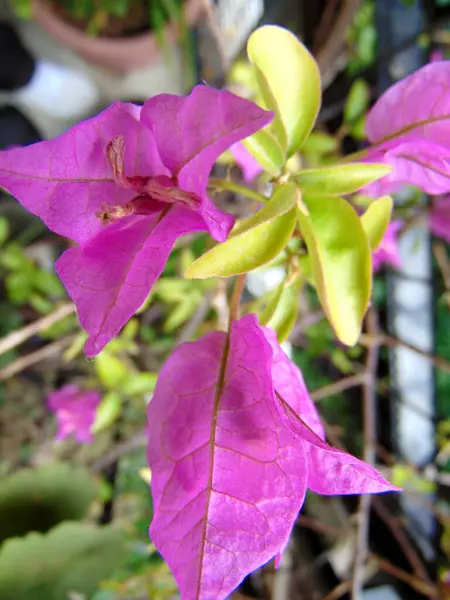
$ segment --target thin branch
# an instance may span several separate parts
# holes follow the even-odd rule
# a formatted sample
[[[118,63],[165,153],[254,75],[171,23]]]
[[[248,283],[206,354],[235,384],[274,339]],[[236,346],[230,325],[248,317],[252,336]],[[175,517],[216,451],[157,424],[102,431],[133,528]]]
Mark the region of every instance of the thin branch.
[[[387,508],[379,498],[374,497],[372,500],[373,506],[378,515],[386,524],[399,545],[418,578],[432,585],[432,583],[424,566],[419,556],[412,546],[404,531],[402,526],[395,517],[392,516]]]
[[[268,198],[259,193],[255,190],[239,184],[231,180],[225,179],[214,178],[210,178],[209,181],[208,186],[220,190],[227,190],[247,197],[260,203],[267,203]]]
[[[315,390],[310,394],[313,401],[316,402],[328,397],[342,392],[348,389],[356,387],[364,384],[366,380],[366,373],[362,372],[354,375],[349,376]]]
[[[67,316],[75,312],[75,305],[71,303],[66,303],[52,313],[41,318],[29,324],[18,330],[11,333],[0,340],[0,355],[1,355],[21,344],[28,339],[38,333],[47,329]]]
[[[370,558],[374,560],[379,568],[396,578],[406,583],[411,587],[420,593],[432,598],[436,598],[440,597],[437,587],[426,583],[383,558],[375,554],[371,553]]]
[[[446,372],[450,373],[450,361],[444,359],[436,355],[427,352],[407,342],[386,334],[379,334],[375,341],[371,335],[364,334],[360,337],[359,341],[363,346],[367,346],[375,342],[382,346],[393,347],[404,347],[426,358],[438,368]]]
[[[64,348],[70,345],[74,341],[78,334],[73,334],[56,341],[45,346],[36,351],[19,358],[10,363],[0,370],[0,381],[5,380],[33,365],[60,352]]]
[[[245,286],[246,276],[245,274],[241,274],[236,277],[233,293],[230,304],[230,325],[234,321],[239,319],[240,309],[240,303],[242,294]]]
[[[379,355],[379,346],[376,342],[368,347],[365,367],[363,393],[363,422],[364,444],[364,460],[369,464],[375,464],[376,455],[376,379]],[[368,549],[371,497],[368,493],[361,496],[358,514],[358,525],[357,546],[355,554],[351,596],[354,600],[359,600],[363,586],[364,568],[367,559]],[[366,322],[369,333],[375,334],[375,340],[379,329],[377,313],[372,309],[367,316]]]
[[[94,473],[99,473],[117,461],[122,456],[144,446],[147,442],[148,438],[148,434],[147,429],[143,429],[132,436],[128,439],[118,444],[114,447],[106,454],[102,456],[96,461],[95,461],[91,467],[91,471]]]

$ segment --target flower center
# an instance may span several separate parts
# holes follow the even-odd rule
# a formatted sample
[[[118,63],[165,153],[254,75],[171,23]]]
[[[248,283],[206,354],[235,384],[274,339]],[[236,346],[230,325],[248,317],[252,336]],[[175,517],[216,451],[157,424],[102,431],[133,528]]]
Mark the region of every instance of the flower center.
[[[121,187],[134,189],[138,193],[131,201],[123,205],[115,206],[104,204],[96,215],[103,224],[108,224],[130,215],[145,215],[152,214],[161,210],[160,203],[173,204],[180,204],[194,211],[198,210],[201,205],[201,199],[194,193],[183,190],[178,187],[176,178],[172,178],[164,175],[156,176],[125,176],[124,171],[124,136],[118,136],[108,143],[106,150],[107,159],[111,166],[115,182]]]

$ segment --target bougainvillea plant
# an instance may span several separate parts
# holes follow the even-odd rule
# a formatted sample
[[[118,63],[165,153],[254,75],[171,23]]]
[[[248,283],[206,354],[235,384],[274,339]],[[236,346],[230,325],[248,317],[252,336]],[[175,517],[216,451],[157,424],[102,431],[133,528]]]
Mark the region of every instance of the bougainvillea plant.
[[[372,199],[363,214],[351,196],[363,188],[380,194],[401,183],[416,184],[428,193],[443,194],[450,191],[447,79],[450,65],[436,61],[390,88],[367,116],[367,136],[372,145],[335,165],[301,169],[293,157],[302,150],[314,126],[320,105],[320,75],[314,59],[293,34],[277,26],[264,26],[251,34],[247,53],[255,72],[261,106],[227,92],[199,85],[186,97],[160,94],[141,106],[119,102],[56,139],[0,153],[0,185],[57,233],[76,243],[57,262],[56,269],[76,307],[81,325],[87,331],[86,355],[97,355],[143,304],[159,276],[178,237],[205,230],[217,243],[187,268],[186,279],[235,278],[227,330],[212,332],[176,348],[161,371],[148,411],[148,456],[155,509],[150,536],[174,574],[184,600],[225,599],[248,573],[275,557],[278,563],[308,488],[319,494],[379,493],[395,490],[373,467],[327,444],[321,422],[300,372],[279,346],[296,320],[284,321],[283,331],[265,326],[283,301],[283,291],[311,285],[340,343],[355,345],[371,298],[373,271],[384,262],[400,265],[396,245],[397,221],[390,224],[393,201],[388,196]],[[220,180],[208,180],[217,157],[230,149],[242,166],[246,181],[265,173],[267,196],[233,183],[249,201],[250,216],[235,223],[233,216],[221,211],[207,194],[207,187],[221,189]],[[263,314],[240,315],[240,299],[247,273],[271,262],[284,255],[285,282]],[[62,424],[80,438],[88,435],[93,416],[77,428],[76,414],[67,419],[66,396],[79,393],[71,387],[51,396],[50,402]],[[445,222],[446,198],[435,205],[434,222]]]

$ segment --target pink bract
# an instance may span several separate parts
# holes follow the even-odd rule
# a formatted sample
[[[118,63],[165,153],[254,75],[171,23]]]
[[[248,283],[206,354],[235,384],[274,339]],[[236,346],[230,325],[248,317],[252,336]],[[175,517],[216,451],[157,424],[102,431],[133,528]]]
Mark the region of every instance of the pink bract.
[[[150,529],[152,540],[170,567],[179,586],[183,600],[220,600],[226,598],[248,573],[281,553],[285,547],[308,488],[323,494],[379,493],[395,489],[369,465],[328,445],[316,410],[307,392],[301,373],[282,351],[272,331],[260,327],[254,314],[233,323],[229,333],[213,332],[192,343],[184,343],[174,351],[161,372],[148,412],[149,439],[148,456],[152,477],[154,516]]]
[[[436,236],[450,243],[450,196],[444,196],[434,200],[429,215],[429,226],[432,233]]]
[[[398,234],[403,225],[403,221],[397,220],[390,223],[380,244],[372,255],[373,269],[376,273],[384,264],[388,264],[396,268],[400,268],[402,264],[398,246]]]
[[[61,440],[71,435],[80,443],[90,443],[93,439],[91,428],[95,420],[97,408],[101,400],[100,394],[92,390],[82,390],[75,385],[66,385],[59,389],[49,394],[47,400],[47,404],[50,410],[55,413],[58,425],[58,432],[54,439]]]
[[[450,93],[447,86],[450,75],[450,61],[438,61],[429,64],[394,85],[384,93],[369,112],[366,121],[366,134],[372,146],[368,151],[367,160],[377,162],[385,162],[394,167],[394,172],[376,183],[374,188],[369,187],[369,193],[387,193],[393,190],[391,185],[400,183],[414,185],[431,194],[438,194],[450,191]],[[384,183],[388,185],[383,189],[379,188]]]
[[[236,163],[242,171],[245,182],[250,182],[262,173],[263,169],[254,157],[250,154],[242,143],[237,143],[230,147],[230,151]]]
[[[95,355],[112,339],[146,299],[154,282],[161,274],[174,243],[179,236],[192,232],[207,231],[218,241],[224,241],[234,222],[233,217],[217,209],[206,193],[209,173],[218,156],[233,144],[257,131],[271,120],[273,114],[228,92],[199,85],[186,98],[165,94],[150,99],[142,107],[128,103],[117,102],[97,116],[81,123],[66,133],[52,140],[0,153],[0,184],[29,210],[43,219],[50,229],[76,242],[78,246],[67,251],[57,262],[57,271],[77,307],[80,322],[90,336],[84,349],[88,355]]]

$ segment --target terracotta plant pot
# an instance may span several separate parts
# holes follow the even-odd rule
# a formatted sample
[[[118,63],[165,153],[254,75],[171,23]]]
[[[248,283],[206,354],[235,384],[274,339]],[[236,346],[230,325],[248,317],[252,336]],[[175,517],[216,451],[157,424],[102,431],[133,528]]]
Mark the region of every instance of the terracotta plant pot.
[[[50,5],[43,0],[33,0],[33,16],[35,21],[55,39],[62,44],[70,48],[88,61],[113,71],[124,72],[148,65],[161,57],[162,50],[153,31],[149,31],[138,35],[120,38],[92,37],[68,23],[53,11]],[[204,4],[204,0],[184,0],[185,21],[188,27],[192,27],[200,18]],[[164,32],[164,41],[169,45],[177,41],[178,37],[177,27],[175,23],[168,23]]]

